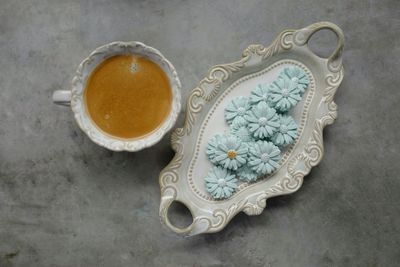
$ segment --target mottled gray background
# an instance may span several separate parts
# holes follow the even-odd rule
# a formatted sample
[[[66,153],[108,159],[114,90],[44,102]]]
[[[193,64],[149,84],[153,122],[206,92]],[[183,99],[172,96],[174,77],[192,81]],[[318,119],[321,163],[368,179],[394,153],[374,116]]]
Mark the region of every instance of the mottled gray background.
[[[395,0],[309,1],[128,1],[0,0],[0,266],[175,266],[399,266],[400,262],[400,158],[399,154],[400,74],[400,2]],[[140,40],[159,49],[175,66],[183,83],[183,100],[213,64],[236,61],[249,43],[269,44],[282,29],[302,27],[321,20],[333,21],[344,30],[346,37],[344,57],[345,78],[335,98],[340,110],[337,122],[325,130],[326,155],[321,163],[306,177],[303,187],[295,194],[268,200],[268,208],[260,216],[252,217],[240,214],[220,233],[184,239],[173,234],[161,226],[158,216],[159,197],[158,174],[173,156],[167,135],[158,145],[138,153],[113,153],[95,145],[79,130],[69,109],[52,104],[51,95],[54,90],[67,88],[77,66],[95,47],[116,40]],[[326,35],[315,39],[314,46],[321,53],[327,53],[332,40]],[[175,209],[176,223],[187,222],[183,209]],[[182,113],[178,125],[182,124]]]

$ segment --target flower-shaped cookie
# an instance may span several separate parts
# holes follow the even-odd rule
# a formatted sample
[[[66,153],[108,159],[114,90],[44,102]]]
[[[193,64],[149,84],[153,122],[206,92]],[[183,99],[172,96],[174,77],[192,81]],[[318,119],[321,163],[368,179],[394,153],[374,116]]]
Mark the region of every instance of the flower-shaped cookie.
[[[284,76],[272,83],[269,89],[270,95],[270,100],[272,105],[278,110],[282,112],[285,112],[296,105],[301,99],[300,92],[295,83],[291,81],[288,77]]]
[[[280,159],[280,152],[279,148],[272,143],[267,141],[258,141],[252,145],[249,149],[249,157],[248,164],[257,174],[262,175],[271,173],[278,167],[278,163]]]
[[[294,141],[297,137],[297,126],[294,120],[291,116],[287,115],[280,115],[280,126],[277,131],[272,138],[273,143],[278,146],[283,147],[281,146],[286,146],[294,142]]]
[[[221,134],[217,134],[213,136],[209,141],[206,148],[206,153],[210,161],[215,164],[217,162],[215,159],[216,150],[220,142],[220,141],[223,137],[223,135]]]
[[[206,185],[206,190],[216,199],[222,199],[230,197],[233,193],[237,187],[237,180],[234,174],[223,168],[219,167],[213,167],[208,173],[205,179]]]
[[[280,75],[280,77],[285,76],[289,78],[296,86],[300,93],[301,94],[303,94],[307,88],[307,87],[309,83],[309,79],[307,75],[304,70],[298,67],[292,66],[294,67],[288,67],[284,69]]]
[[[260,103],[253,107],[251,111],[249,111],[245,118],[249,123],[248,128],[254,137],[258,139],[263,139],[272,136],[277,130],[279,126],[279,118],[277,114],[275,109],[270,107],[264,102],[260,102]]]
[[[237,173],[240,180],[246,182],[253,182],[257,180],[258,176],[258,175],[252,168],[247,165],[245,165],[238,169]]]
[[[215,159],[218,164],[225,168],[232,170],[236,170],[240,167],[246,163],[247,160],[248,146],[237,137],[232,135],[228,135],[230,136],[223,137],[220,141],[219,145],[215,151]]]
[[[244,119],[246,113],[251,107],[250,103],[248,98],[241,96],[239,96],[231,101],[226,107],[225,110],[225,117],[226,121],[230,124],[240,123],[244,123],[246,122],[245,117]]]
[[[231,125],[231,134],[241,139],[245,143],[254,141],[253,137],[250,131],[247,126],[247,120],[246,123],[236,123]]]
[[[251,91],[250,102],[253,104],[257,104],[261,102],[262,101],[268,104],[269,96],[269,89],[268,85],[266,85],[259,84],[256,88]]]

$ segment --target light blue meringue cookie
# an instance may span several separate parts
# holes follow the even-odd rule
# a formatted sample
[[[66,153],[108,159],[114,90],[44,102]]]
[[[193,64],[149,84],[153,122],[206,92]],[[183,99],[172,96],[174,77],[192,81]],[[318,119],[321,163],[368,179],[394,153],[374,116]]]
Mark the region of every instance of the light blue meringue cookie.
[[[281,72],[280,77],[286,76],[287,77],[295,84],[301,95],[302,94],[306,91],[306,90],[309,84],[309,79],[305,71],[299,67],[293,66],[292,67],[288,67],[286,68]]]
[[[206,149],[206,153],[210,161],[215,164],[217,161],[215,159],[216,150],[220,142],[220,140],[225,136],[222,134],[218,133],[212,137],[208,142]]]
[[[258,174],[263,175],[272,173],[279,165],[280,156],[281,150],[271,142],[265,141],[257,141],[254,145],[249,148],[249,155],[248,166]]]
[[[270,101],[273,107],[277,110],[281,112],[285,112],[296,105],[301,99],[300,92],[295,83],[291,81],[288,77],[284,76],[277,80],[272,83],[269,90],[270,92]]]
[[[221,138],[220,142],[215,151],[215,159],[216,163],[224,168],[232,170],[236,170],[247,162],[248,151],[248,147],[245,143],[241,141],[241,139],[233,135],[228,135]]]
[[[280,119],[279,118],[280,126],[277,131],[274,135],[271,140],[272,140],[274,144],[280,147],[283,147],[293,143],[298,136],[297,135],[297,125],[292,117],[288,115],[279,115]]]
[[[224,199],[229,197],[233,194],[237,187],[237,180],[235,175],[226,169],[218,166],[214,166],[208,173],[205,179],[207,193],[208,191],[214,199]]]
[[[225,118],[228,123],[228,124],[245,122],[246,121],[244,117],[247,112],[251,107],[249,100],[247,97],[239,96],[229,102],[225,109]]]
[[[266,84],[259,84],[251,91],[250,100],[251,104],[253,105],[257,104],[261,102],[264,102],[268,104],[269,100],[269,86]]]
[[[237,174],[240,180],[244,182],[249,182],[247,183],[253,182],[257,180],[259,176],[251,167],[246,164],[239,169],[238,168]]]
[[[249,111],[245,117],[248,122],[248,129],[252,134],[254,138],[259,139],[263,139],[267,138],[272,137],[277,130],[279,126],[279,118],[277,114],[275,109],[270,107],[264,102],[260,102]]]
[[[248,124],[247,120],[246,122],[239,123],[239,122],[231,124],[230,131],[232,135],[236,136],[241,139],[243,143],[253,142],[254,140],[254,139],[251,132],[250,131],[247,126]]]

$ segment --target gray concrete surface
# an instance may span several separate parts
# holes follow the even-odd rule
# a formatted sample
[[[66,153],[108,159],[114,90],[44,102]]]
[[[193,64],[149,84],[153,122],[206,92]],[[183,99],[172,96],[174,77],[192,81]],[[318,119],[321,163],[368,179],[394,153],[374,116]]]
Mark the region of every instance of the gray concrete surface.
[[[0,0],[0,266],[86,266],[358,266],[400,266],[400,166],[399,162],[400,66],[400,2],[396,0],[306,1],[128,1]],[[173,63],[181,77],[184,98],[213,64],[235,61],[249,43],[269,44],[282,29],[302,27],[320,20],[333,21],[344,30],[346,37],[344,60],[346,75],[335,99],[339,107],[339,117],[336,123],[325,130],[326,156],[305,180],[303,187],[295,194],[268,200],[268,208],[258,218],[240,214],[220,233],[184,239],[163,228],[158,219],[159,191],[157,175],[173,156],[167,136],[157,146],[138,153],[113,153],[96,146],[79,130],[69,109],[51,104],[53,90],[67,88],[78,63],[97,46],[116,40],[139,40],[160,49]],[[322,38],[315,40],[314,46],[326,54],[329,42]],[[181,208],[174,212],[178,222],[186,219]]]

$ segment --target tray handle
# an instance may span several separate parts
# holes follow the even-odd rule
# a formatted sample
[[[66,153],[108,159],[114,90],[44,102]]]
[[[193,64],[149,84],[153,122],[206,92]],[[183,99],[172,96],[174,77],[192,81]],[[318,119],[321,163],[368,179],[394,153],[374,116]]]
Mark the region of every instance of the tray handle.
[[[204,210],[197,207],[191,207],[191,205],[188,205],[183,201],[176,199],[176,190],[171,187],[165,190],[162,194],[160,205],[159,216],[161,221],[163,225],[167,227],[175,233],[186,237],[196,235],[202,233],[207,232],[212,221],[208,218],[212,216],[210,213]],[[182,228],[176,226],[171,223],[168,217],[168,211],[170,207],[173,202],[179,202],[188,208],[192,216],[193,220],[189,226]]]
[[[189,226],[188,226],[184,228],[180,228],[176,226],[171,223],[168,217],[168,211],[171,205],[174,201],[176,201],[174,196],[164,195],[161,199],[159,214],[161,222],[166,226],[172,230],[174,232],[181,235],[189,235],[194,225],[193,221]]]
[[[321,30],[325,29],[330,30],[336,34],[337,38],[337,44],[335,49],[332,54],[328,58],[328,67],[331,71],[336,72],[340,71],[342,67],[342,55],[344,44],[344,35],[341,29],[336,25],[330,22],[323,21],[325,22],[320,22],[312,24],[302,29],[295,31],[294,36],[294,43],[300,46],[307,45],[312,35]]]

